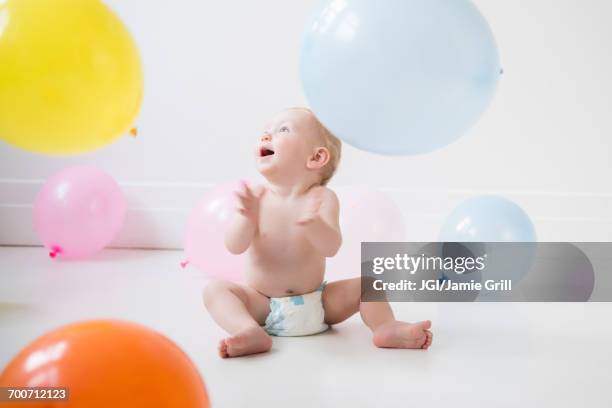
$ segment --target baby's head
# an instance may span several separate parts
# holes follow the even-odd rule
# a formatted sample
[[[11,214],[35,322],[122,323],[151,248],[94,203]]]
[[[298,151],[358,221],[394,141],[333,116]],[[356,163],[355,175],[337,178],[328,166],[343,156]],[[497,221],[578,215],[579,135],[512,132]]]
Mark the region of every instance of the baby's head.
[[[290,108],[279,113],[268,123],[260,140],[256,152],[257,167],[260,173],[272,183],[290,185],[306,182],[323,185],[327,184],[335,172],[341,156],[341,142],[330,131],[325,128],[312,111],[306,108]]]

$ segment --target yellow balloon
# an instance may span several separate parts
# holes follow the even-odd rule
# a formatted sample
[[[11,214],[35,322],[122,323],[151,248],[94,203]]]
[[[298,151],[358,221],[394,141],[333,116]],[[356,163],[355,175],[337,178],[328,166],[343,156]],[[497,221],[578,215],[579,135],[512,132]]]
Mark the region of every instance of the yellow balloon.
[[[109,143],[130,129],[140,108],[143,92],[143,80],[142,67],[137,49],[128,31],[116,15],[99,0],[0,0],[0,139],[26,150],[50,154],[69,154],[93,150]]]

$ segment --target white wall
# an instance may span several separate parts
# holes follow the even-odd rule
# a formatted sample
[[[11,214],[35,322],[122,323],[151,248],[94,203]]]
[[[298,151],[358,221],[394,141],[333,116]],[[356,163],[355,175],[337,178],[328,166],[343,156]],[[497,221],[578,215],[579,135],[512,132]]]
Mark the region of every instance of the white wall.
[[[300,85],[298,67],[300,38],[306,16],[319,0],[202,1],[194,0],[108,0],[109,4],[121,15],[135,37],[144,59],[146,80],[145,101],[138,121],[139,135],[136,139],[125,137],[103,150],[75,157],[62,158],[39,156],[0,143],[0,244],[35,244],[29,218],[30,204],[43,179],[67,165],[86,163],[102,167],[124,185],[131,209],[127,224],[116,245],[179,246],[186,212],[210,183],[233,178],[256,178],[251,150],[266,119],[281,108],[306,104]],[[516,200],[534,217],[541,240],[612,240],[612,78],[612,25],[612,3],[608,0],[475,0],[495,32],[505,72],[494,103],[472,132],[452,145],[431,154],[405,157],[384,157],[361,152],[346,145],[342,164],[332,186],[363,184],[391,190],[409,218],[410,239],[432,239],[443,216],[462,198],[476,192],[498,192]]]

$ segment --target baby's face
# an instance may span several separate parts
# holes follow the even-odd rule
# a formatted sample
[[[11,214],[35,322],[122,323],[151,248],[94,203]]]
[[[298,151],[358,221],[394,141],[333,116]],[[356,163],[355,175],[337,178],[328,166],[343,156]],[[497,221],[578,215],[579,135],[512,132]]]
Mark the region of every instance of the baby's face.
[[[300,182],[311,174],[306,165],[308,158],[322,142],[317,121],[308,111],[297,109],[290,109],[277,114],[266,126],[257,146],[256,153],[257,167],[259,172],[270,181],[287,184]]]

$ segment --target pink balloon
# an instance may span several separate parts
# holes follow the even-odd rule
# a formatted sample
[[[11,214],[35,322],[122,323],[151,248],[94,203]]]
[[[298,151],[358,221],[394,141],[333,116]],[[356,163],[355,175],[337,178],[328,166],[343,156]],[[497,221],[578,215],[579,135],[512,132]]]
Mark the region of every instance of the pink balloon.
[[[97,168],[91,167],[79,166],[64,169],[48,179],[36,197],[33,214],[35,228],[39,238],[50,251],[50,256],[66,259],[84,258],[93,255],[111,242],[121,228],[125,217],[126,207],[122,191],[112,177]]]
[[[338,196],[340,204],[340,224],[343,240],[342,246],[334,258],[328,259],[327,266],[327,277],[331,279],[343,279],[359,277],[361,272],[361,242],[384,242],[403,241],[405,237],[405,224],[401,210],[388,194],[378,191],[360,188],[344,191],[339,191]]]
[[[192,211],[189,217],[186,230],[184,246],[186,258],[182,265],[192,264],[213,278],[237,281],[241,280],[244,266],[244,254],[240,255],[231,254],[226,248],[224,242],[224,234],[227,227],[236,212],[237,203],[234,192],[238,190],[239,182],[230,182],[216,187],[207,193],[201,201]]]

